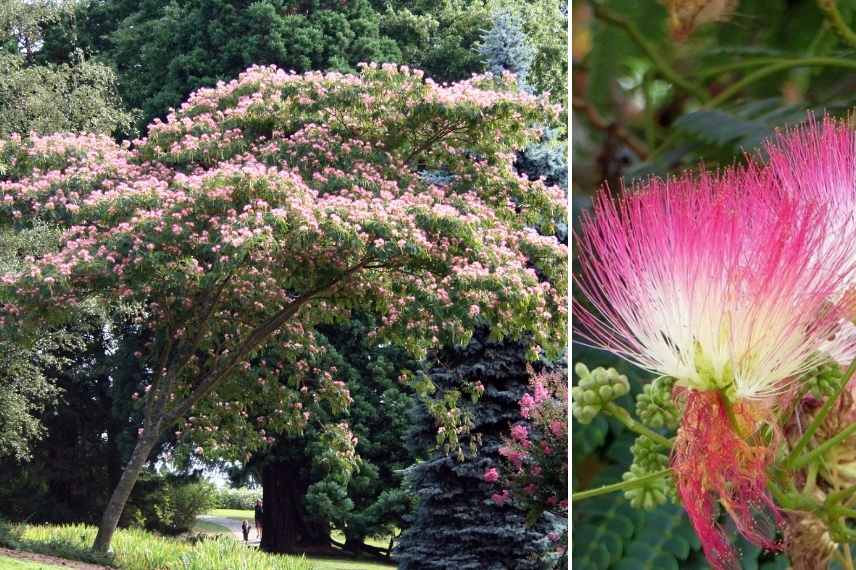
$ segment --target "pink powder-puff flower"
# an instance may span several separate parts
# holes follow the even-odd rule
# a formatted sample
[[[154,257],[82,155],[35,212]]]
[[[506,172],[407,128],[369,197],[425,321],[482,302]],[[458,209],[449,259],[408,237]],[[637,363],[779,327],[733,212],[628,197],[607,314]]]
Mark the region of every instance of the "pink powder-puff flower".
[[[772,459],[773,444],[748,443],[738,432],[753,433],[768,417],[775,398],[791,388],[801,373],[823,362],[822,346],[840,329],[850,310],[846,294],[856,266],[855,229],[840,221],[836,201],[825,197],[838,182],[836,167],[824,160],[838,161],[844,150],[827,155],[816,148],[819,174],[814,182],[828,190],[811,189],[812,167],[793,166],[801,161],[791,139],[771,145],[781,150],[766,167],[754,164],[717,175],[685,176],[667,181],[653,180],[615,200],[603,191],[595,201],[593,213],[584,216],[579,237],[581,272],[576,282],[591,306],[575,302],[577,333],[585,342],[608,350],[652,372],[673,377],[687,401],[672,460],[678,492],[713,568],[734,568],[737,558],[717,518],[721,503],[745,538],[764,548],[777,549],[774,528],[782,519],[766,487],[766,469]],[[854,349],[854,336],[839,350]],[[832,135],[806,132],[803,139]],[[787,177],[803,179],[800,183],[782,184]],[[834,240],[829,237],[830,228],[841,230]],[[776,524],[759,524],[760,518]]]
[[[678,386],[700,390],[722,389],[739,398],[759,400],[786,391],[796,375],[818,364],[823,357],[817,349],[838,327],[844,308],[829,303],[853,274],[856,252],[853,239],[837,239],[833,248],[826,237],[829,205],[804,196],[792,198],[779,191],[769,173],[752,167],[715,176],[706,174],[667,181],[656,180],[615,200],[603,191],[595,201],[593,214],[585,215],[579,239],[581,272],[576,281],[594,309],[575,302],[577,333],[588,343],[611,351],[650,371],[676,378]],[[819,248],[825,248],[823,256],[815,255]]]

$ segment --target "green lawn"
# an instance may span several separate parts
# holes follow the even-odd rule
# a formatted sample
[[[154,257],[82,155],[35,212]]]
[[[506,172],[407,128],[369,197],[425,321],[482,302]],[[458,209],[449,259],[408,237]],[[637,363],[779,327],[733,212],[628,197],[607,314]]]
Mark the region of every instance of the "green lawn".
[[[223,525],[206,521],[197,520],[193,527],[192,531],[196,533],[215,534],[224,534],[231,535],[231,530]]]
[[[0,570],[60,570],[64,567],[16,559],[4,556],[0,556]]]
[[[234,519],[240,521],[247,520],[252,523],[254,520],[254,510],[226,509],[214,509],[204,514]]]
[[[312,557],[308,559],[312,565],[314,570],[388,570],[396,567],[395,564],[380,564],[375,562],[353,561],[334,559],[328,559]]]

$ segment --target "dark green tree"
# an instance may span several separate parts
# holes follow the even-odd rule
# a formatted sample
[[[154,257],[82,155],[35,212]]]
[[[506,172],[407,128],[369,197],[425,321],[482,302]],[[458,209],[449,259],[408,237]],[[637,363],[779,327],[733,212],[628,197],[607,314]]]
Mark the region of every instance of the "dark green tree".
[[[252,64],[265,65],[270,64],[300,72],[311,70],[354,70],[358,62],[399,62],[402,54],[394,41],[380,32],[380,16],[367,0],[258,0],[194,0],[126,2],[111,3],[96,0],[82,6],[76,15],[78,41],[86,43],[86,48],[112,64],[119,76],[121,93],[128,104],[143,111],[141,127],[155,117],[163,117],[171,107],[176,107],[195,89],[232,78]],[[53,58],[61,60],[69,57],[62,51],[68,37],[54,35],[47,47]]]

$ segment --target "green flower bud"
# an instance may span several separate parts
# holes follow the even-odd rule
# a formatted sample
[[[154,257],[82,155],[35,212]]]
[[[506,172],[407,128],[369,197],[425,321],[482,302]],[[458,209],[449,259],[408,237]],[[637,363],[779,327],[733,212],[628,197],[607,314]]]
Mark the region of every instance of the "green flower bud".
[[[834,394],[840,386],[844,379],[844,374],[839,365],[830,359],[803,374],[803,380],[808,387],[810,394],[820,399],[824,399]]]
[[[600,367],[590,371],[586,365],[580,362],[575,367],[575,371],[580,379],[576,387],[572,388],[572,397],[573,403],[572,412],[579,422],[585,424],[590,423],[606,404],[628,393],[630,388],[627,377],[618,373],[614,368],[607,369]]]
[[[638,436],[631,449],[634,459],[633,464],[642,468],[645,472],[650,473],[658,471],[667,468],[669,463],[669,458],[662,446],[645,436]]]
[[[665,476],[647,481],[643,485],[626,490],[624,493],[625,498],[629,501],[632,507],[650,510],[655,508],[663,504],[675,496],[674,484],[670,477]],[[625,481],[639,478],[649,474],[645,469],[635,463],[631,466],[629,471],[624,473],[623,478]]]
[[[672,392],[675,382],[674,378],[664,376],[658,378],[643,388],[643,392],[637,396],[636,413],[643,423],[652,428],[657,429],[664,427],[668,429],[676,429],[680,421],[680,413],[672,398]]]

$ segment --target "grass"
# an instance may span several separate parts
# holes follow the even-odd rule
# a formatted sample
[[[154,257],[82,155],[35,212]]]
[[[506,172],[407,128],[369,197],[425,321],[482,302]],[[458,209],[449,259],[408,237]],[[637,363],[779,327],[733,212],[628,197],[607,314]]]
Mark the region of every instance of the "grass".
[[[51,565],[43,563],[16,559],[4,556],[0,556],[0,570],[63,570],[62,566]]]
[[[111,545],[116,553],[111,561],[93,553],[89,548],[93,541],[96,531],[95,527],[76,524],[59,526],[45,525],[19,525],[13,528],[14,544],[8,545],[24,550],[53,555],[65,558],[110,565],[125,570],[311,570],[315,565],[303,557],[270,555],[247,547],[230,537],[217,537],[202,541],[194,545],[186,541],[158,536],[139,529],[123,529],[116,532]]]
[[[373,562],[335,559],[331,558],[320,558],[316,557],[311,559],[311,563],[314,570],[389,570],[396,567],[394,563],[384,564]]]
[[[215,516],[234,519],[240,521],[246,520],[252,523],[254,520],[254,510],[226,509],[214,509],[204,514]]]
[[[192,530],[194,533],[217,534],[222,534],[231,535],[232,533],[230,529],[222,525],[207,521],[197,520]]]

